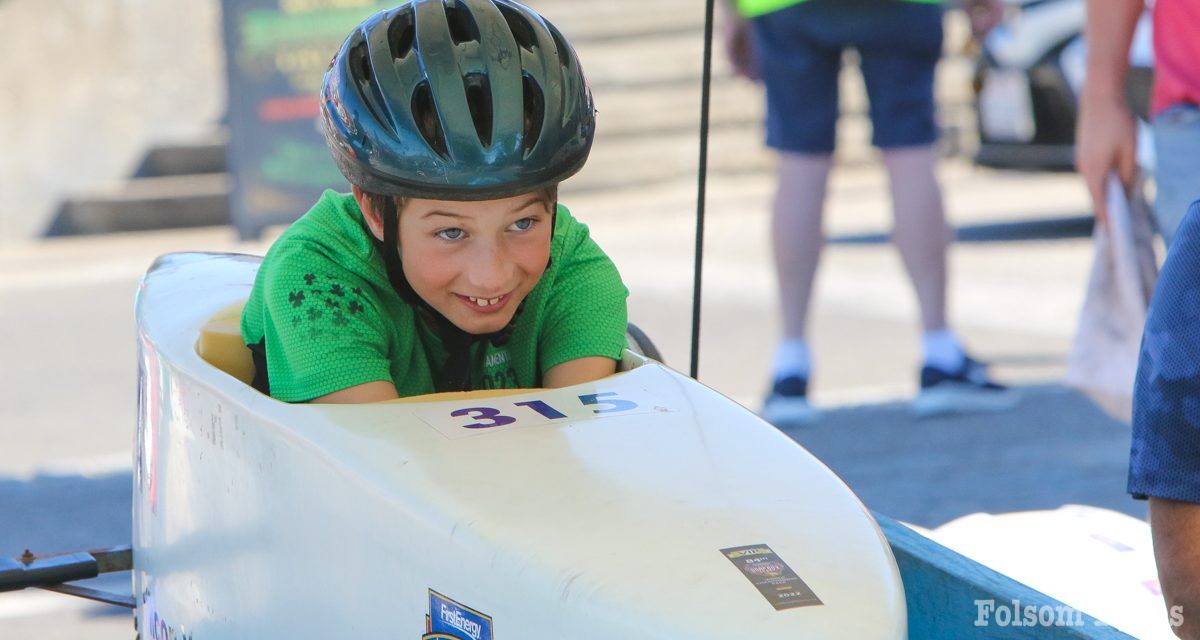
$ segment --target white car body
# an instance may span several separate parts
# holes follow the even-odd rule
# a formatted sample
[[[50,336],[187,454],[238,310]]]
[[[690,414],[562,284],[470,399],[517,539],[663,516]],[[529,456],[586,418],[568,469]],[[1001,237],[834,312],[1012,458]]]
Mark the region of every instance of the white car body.
[[[399,402],[358,405],[288,404],[269,398],[199,357],[196,338],[210,317],[246,298],[258,265],[255,258],[179,253],[159,260],[142,281],[137,308],[140,380],[134,512],[134,587],[141,638],[284,638],[639,639],[817,638],[894,639],[907,637],[904,589],[889,545],[867,510],[832,472],[789,438],[728,398],[654,361],[627,352],[621,374],[575,387],[428,396]]]

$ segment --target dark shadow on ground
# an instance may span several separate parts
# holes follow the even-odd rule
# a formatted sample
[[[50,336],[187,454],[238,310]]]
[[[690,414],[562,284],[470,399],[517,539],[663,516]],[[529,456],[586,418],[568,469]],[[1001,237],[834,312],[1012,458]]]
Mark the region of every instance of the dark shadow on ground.
[[[958,227],[955,230],[955,241],[965,243],[1010,242],[1015,241],[1048,240],[1088,237],[1092,235],[1094,218],[1090,215],[1075,216],[1011,222],[977,224]],[[833,244],[880,244],[889,242],[888,233],[865,233],[831,237],[829,242]]]
[[[997,513],[1058,508],[1065,504],[1085,504],[1111,509],[1145,519],[1146,503],[1132,500],[1125,492],[1130,436],[1129,427],[1111,419],[1082,395],[1058,385],[1020,387],[1021,401],[1015,409],[1006,412],[919,420],[912,416],[907,403],[893,403],[829,411],[817,425],[783,430],[840,475],[870,509],[900,520],[931,528],[961,516],[977,512]]]

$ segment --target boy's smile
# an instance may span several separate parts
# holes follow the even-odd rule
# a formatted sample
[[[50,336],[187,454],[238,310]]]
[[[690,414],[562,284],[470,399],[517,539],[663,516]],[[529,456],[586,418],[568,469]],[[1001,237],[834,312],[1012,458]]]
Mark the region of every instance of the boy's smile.
[[[490,298],[481,298],[470,296],[457,296],[461,299],[474,311],[480,313],[495,313],[503,309],[505,304],[511,296],[507,294],[501,296]]]
[[[537,284],[548,263],[550,253],[551,213],[546,203],[533,193],[503,199],[482,201],[448,201],[411,198],[405,202],[399,218],[399,244],[404,273],[416,294],[463,331],[474,334],[485,334],[501,330],[510,322],[520,303]]]

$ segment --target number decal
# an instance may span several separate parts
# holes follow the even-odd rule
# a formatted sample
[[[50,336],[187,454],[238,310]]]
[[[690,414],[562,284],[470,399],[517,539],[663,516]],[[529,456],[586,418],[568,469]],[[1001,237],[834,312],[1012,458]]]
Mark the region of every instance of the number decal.
[[[529,401],[513,403],[517,406],[524,406],[533,410],[545,418],[550,419],[557,419],[566,418],[567,416],[540,400],[533,400]]]
[[[516,418],[501,414],[499,410],[491,407],[476,407],[455,410],[449,414],[453,417],[461,417],[466,416],[474,420],[487,420],[491,423],[474,422],[460,427],[470,429],[483,429],[497,427],[507,425],[516,421]],[[474,412],[478,415],[469,415]]]
[[[591,421],[595,419],[643,414],[656,415],[670,410],[660,399],[634,388],[618,388],[612,391],[600,391],[593,388],[595,392],[581,395],[549,389],[539,393],[519,396],[469,400],[457,405],[436,405],[417,411],[416,416],[447,437],[453,439],[485,434],[493,434],[514,429],[547,425],[561,426],[570,423]],[[490,402],[492,406],[461,406],[473,402]],[[498,385],[500,374],[496,374],[490,381]]]
[[[598,405],[602,404],[611,405],[609,408],[593,409],[594,413],[599,414],[633,410],[639,406],[634,402],[618,398],[600,399],[610,396],[616,396],[617,392],[603,392],[595,394],[586,394],[578,396],[582,404],[587,405]]]

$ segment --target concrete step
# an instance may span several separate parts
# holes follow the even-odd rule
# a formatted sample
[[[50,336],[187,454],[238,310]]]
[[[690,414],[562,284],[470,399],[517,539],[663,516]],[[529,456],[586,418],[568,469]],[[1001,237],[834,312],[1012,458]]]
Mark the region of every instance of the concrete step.
[[[675,181],[696,182],[699,138],[693,127],[651,136],[620,136],[597,139],[585,169],[564,184],[564,194],[571,193],[626,190],[633,187],[655,185]],[[709,134],[709,172],[730,175],[768,171],[772,165],[771,155],[763,148],[757,137],[748,133],[743,127],[714,127]]]
[[[606,140],[621,137],[673,134],[685,132],[698,135],[700,108],[699,84],[690,82],[685,86],[664,85],[642,88],[600,87],[594,88],[597,112],[597,135]],[[710,101],[710,127],[743,128],[749,135],[757,137],[762,122],[763,108],[761,92],[747,83],[738,83],[712,93]]]
[[[704,4],[689,0],[663,0],[651,3],[611,2],[581,2],[577,0],[531,0],[527,4],[553,22],[569,39],[575,47],[585,43],[609,40],[622,40],[646,38],[668,33],[679,32],[702,33],[704,16]]]
[[[218,127],[207,136],[200,139],[161,144],[150,149],[134,174],[134,178],[223,173],[227,171],[226,149],[229,137],[228,129]]]
[[[578,45],[597,104],[600,135],[653,135],[698,129],[699,113],[702,45],[695,33],[670,31],[650,38],[624,40],[594,39]],[[971,61],[963,56],[949,56],[942,60],[935,89],[938,103],[938,118],[945,150],[950,155],[973,152],[975,144],[975,117],[970,86]],[[738,123],[758,138],[764,110],[762,87],[733,76],[720,51],[715,53],[712,83],[710,122],[717,126]],[[840,132],[848,120],[867,121],[867,96],[861,75],[852,59],[840,74],[838,91],[842,120],[839,131],[839,160],[871,157],[869,132],[845,138]],[[848,129],[859,130],[862,125],[854,122]]]
[[[47,232],[47,236],[94,234],[113,232],[224,225],[230,223],[230,210],[229,199],[232,181],[228,173],[210,173],[181,176],[134,178],[106,193],[91,194],[64,202]]]

